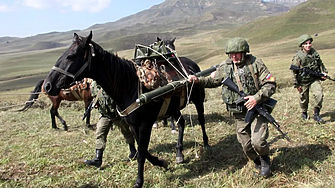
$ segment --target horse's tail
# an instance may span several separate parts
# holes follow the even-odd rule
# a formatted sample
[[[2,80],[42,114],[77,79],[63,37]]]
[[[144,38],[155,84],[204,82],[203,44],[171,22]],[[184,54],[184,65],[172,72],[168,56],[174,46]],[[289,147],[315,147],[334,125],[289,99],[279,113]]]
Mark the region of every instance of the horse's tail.
[[[21,109],[17,111],[25,111],[29,109],[34,103],[37,98],[38,98],[39,94],[41,91],[42,86],[44,82],[44,78],[42,81],[41,79],[38,83],[37,81],[37,84],[32,92],[32,93],[29,99],[28,100],[27,102],[26,100],[25,106]]]

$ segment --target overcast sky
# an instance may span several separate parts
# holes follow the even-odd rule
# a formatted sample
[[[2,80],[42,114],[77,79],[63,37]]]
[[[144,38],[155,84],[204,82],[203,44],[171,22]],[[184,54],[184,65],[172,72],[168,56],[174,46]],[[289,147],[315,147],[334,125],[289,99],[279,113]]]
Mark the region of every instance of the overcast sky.
[[[134,14],[143,10],[148,9],[154,5],[164,2],[164,0],[0,0],[0,37],[8,36],[17,37],[24,37],[56,31],[60,32],[78,29],[80,30],[85,29],[95,24],[102,23],[112,22],[126,16]]]

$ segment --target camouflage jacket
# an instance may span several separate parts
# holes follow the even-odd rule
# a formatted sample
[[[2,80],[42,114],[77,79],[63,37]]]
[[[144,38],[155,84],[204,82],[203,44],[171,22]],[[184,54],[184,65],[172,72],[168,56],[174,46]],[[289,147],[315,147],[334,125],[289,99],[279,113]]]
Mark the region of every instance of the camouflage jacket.
[[[213,88],[222,85],[222,81],[227,77],[231,78],[235,84],[237,83],[235,75],[237,74],[244,92],[248,95],[253,95],[258,104],[264,102],[270,98],[275,92],[276,87],[275,79],[271,74],[261,59],[258,59],[250,54],[245,57],[245,62],[237,66],[233,63],[231,59],[228,59],[220,64],[215,73],[215,77],[199,77],[199,84],[203,87]],[[222,94],[223,100],[227,105],[227,109],[232,112],[238,113],[242,112],[241,109],[236,110],[236,105],[235,101],[239,98],[239,95],[230,90],[228,87],[223,85],[222,90],[223,88]],[[255,74],[253,78],[252,72]],[[253,70],[249,71],[251,67]],[[256,80],[257,84],[254,80]]]
[[[119,117],[116,110],[116,104],[112,98],[103,90],[102,89],[100,96],[99,94],[97,102],[98,110],[103,117],[106,117],[110,119],[115,119]],[[95,82],[97,81],[93,81],[91,84],[91,91],[92,97],[96,97],[97,96],[99,91],[101,88],[102,87]]]
[[[328,73],[328,72],[323,63],[318,52],[313,48],[312,47],[309,53],[304,52],[303,50],[299,50],[293,58],[292,61],[292,65],[294,65],[298,66],[302,68],[307,68],[317,72],[321,72]],[[293,82],[295,86],[303,85],[314,81],[318,79],[320,79],[308,74],[302,75],[302,72],[296,71],[292,71],[292,76]]]

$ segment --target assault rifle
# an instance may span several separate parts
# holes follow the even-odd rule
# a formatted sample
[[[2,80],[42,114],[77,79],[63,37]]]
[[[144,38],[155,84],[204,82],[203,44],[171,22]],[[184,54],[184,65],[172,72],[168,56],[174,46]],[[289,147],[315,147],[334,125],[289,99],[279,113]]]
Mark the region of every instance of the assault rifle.
[[[93,101],[92,99],[92,101],[86,110],[83,116],[82,120],[84,120],[88,115],[89,114],[90,114],[92,110],[95,106],[98,100],[100,93],[101,95],[102,89],[102,87],[98,92],[98,93],[95,98]]]
[[[312,75],[319,78],[326,77],[326,79],[330,79],[329,80],[335,81],[335,79],[333,79],[327,75],[327,76],[324,75],[323,73],[311,70],[312,69],[304,68],[306,67],[300,68],[300,67],[295,65],[291,65],[290,68],[290,70],[301,71],[302,73],[302,75],[307,74]]]
[[[216,71],[217,67],[218,69],[219,64],[217,65],[211,66],[211,67],[200,72],[195,73],[194,75],[198,77],[200,76],[204,76],[205,77],[209,75],[213,72]]]
[[[274,126],[281,134],[281,135],[289,141],[291,141],[291,139],[286,135],[288,134],[284,134],[280,128],[280,126],[273,117],[264,106],[267,105],[271,107],[269,108],[273,108],[277,101],[274,99],[270,98],[270,99],[262,104],[257,104],[253,109],[249,110],[248,111],[245,117],[245,121],[246,123],[250,123],[257,114],[254,113],[257,113],[266,118],[270,123],[274,125]],[[243,104],[247,101],[243,98],[247,96],[243,91],[239,91],[239,89],[237,85],[228,77],[221,82],[225,85],[231,90],[236,93],[240,95],[240,100],[239,98],[236,102],[237,105],[245,105]]]

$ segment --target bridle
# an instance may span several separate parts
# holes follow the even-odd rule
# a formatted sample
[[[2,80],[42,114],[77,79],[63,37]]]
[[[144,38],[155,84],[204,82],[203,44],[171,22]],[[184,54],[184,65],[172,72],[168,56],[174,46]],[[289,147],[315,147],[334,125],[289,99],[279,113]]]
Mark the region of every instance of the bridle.
[[[78,76],[79,76],[88,66],[90,71],[91,60],[93,56],[94,58],[95,54],[94,51],[94,47],[90,42],[89,44],[90,48],[89,48],[87,52],[88,52],[89,55],[88,56],[87,60],[83,66],[78,70],[76,74],[73,75],[73,74],[58,67],[54,66],[53,65],[52,69],[72,78],[74,82]],[[84,60],[86,58],[86,54],[88,54],[85,52]],[[91,54],[90,52],[91,50]]]

